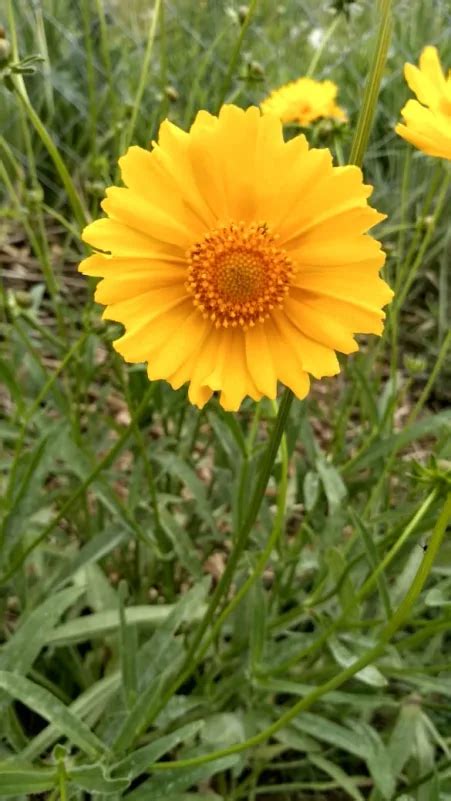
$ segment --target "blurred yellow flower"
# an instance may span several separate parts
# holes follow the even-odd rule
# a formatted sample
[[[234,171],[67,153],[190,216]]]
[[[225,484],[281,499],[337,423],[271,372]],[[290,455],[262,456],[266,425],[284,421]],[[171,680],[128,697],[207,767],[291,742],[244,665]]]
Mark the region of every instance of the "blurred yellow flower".
[[[446,79],[442,69],[436,47],[428,46],[421,52],[419,63],[419,68],[407,62],[404,70],[405,78],[410,88],[419,100],[409,100],[401,111],[405,124],[398,124],[395,129],[400,136],[421,150],[430,155],[451,160],[451,69]]]
[[[128,362],[147,362],[149,379],[165,379],[176,389],[188,381],[190,401],[200,407],[218,390],[223,408],[236,411],[245,396],[275,398],[278,379],[302,399],[309,391],[309,376],[330,376],[340,372],[335,350],[348,354],[359,349],[352,334],[359,332],[382,334],[384,313],[381,307],[390,301],[392,292],[378,274],[385,258],[378,242],[365,233],[384,217],[366,203],[372,188],[363,183],[361,170],[354,166],[334,167],[329,149],[310,149],[304,135],[284,143],[281,121],[252,107],[245,111],[227,104],[216,117],[204,111],[199,112],[188,134],[166,120],[151,151],[132,146],[119,162],[126,188],[110,187],[101,205],[108,216],[85,227],[82,238],[99,251],[82,262],[79,269],[85,274],[103,277],[96,290],[96,301],[106,305],[104,317],[122,323],[126,330],[114,345]]]
[[[307,77],[303,77],[286,84],[271,93],[261,104],[261,109],[264,114],[270,113],[275,115],[284,123],[296,123],[305,127],[315,120],[326,117],[344,121],[348,118],[345,113],[336,103],[336,99],[338,88],[331,80],[317,81]]]

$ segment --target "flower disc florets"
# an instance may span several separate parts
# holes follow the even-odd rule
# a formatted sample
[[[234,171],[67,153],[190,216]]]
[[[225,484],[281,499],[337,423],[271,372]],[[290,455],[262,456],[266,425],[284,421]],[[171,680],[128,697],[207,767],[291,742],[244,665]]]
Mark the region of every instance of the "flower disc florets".
[[[248,225],[242,222],[233,223],[214,229],[188,251],[188,273],[187,290],[193,297],[193,301],[205,318],[210,318],[217,328],[242,326],[243,330],[267,319],[273,309],[281,306],[289,288],[293,270],[292,263],[283,250],[276,246],[276,238],[270,233],[265,223],[253,223]]]

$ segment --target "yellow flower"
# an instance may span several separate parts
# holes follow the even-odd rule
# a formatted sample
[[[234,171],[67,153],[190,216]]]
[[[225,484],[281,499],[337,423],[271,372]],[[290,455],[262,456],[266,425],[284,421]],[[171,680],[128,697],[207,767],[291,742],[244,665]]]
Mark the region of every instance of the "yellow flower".
[[[357,332],[382,334],[384,313],[380,308],[392,298],[391,290],[377,274],[385,259],[378,242],[364,233],[384,217],[366,204],[372,188],[363,184],[361,171],[355,166],[333,167],[329,149],[310,149],[303,135],[284,143],[281,122],[271,115],[262,116],[255,106],[245,111],[228,104],[217,117],[201,110],[188,134],[166,120],[151,151],[132,146],[119,162],[126,188],[109,187],[102,205],[108,216],[85,227],[82,238],[99,251],[82,262],[80,270],[86,274],[103,277],[96,290],[96,301],[106,305],[104,317],[124,324],[125,332],[114,346],[128,362],[147,362],[149,379],[166,379],[175,389],[189,381],[189,400],[201,408],[216,390],[225,409],[236,410],[245,396],[275,398],[278,380],[288,386],[302,399],[309,390],[309,373],[318,378],[340,372],[335,350],[348,354],[359,349],[352,335]]]
[[[294,122],[305,127],[315,120],[324,117],[329,117],[344,121],[348,118],[345,113],[335,102],[338,88],[332,81],[327,80],[320,82],[307,77],[302,77],[285,85],[274,91],[261,103],[261,109],[264,114],[269,113],[274,114],[284,123]]]
[[[401,111],[405,124],[398,124],[395,130],[403,138],[427,154],[451,160],[451,69],[445,79],[436,48],[432,46],[428,46],[422,51],[419,62],[419,68],[409,63],[405,65],[404,73],[406,81],[411,89],[417,96],[418,100],[409,100]]]

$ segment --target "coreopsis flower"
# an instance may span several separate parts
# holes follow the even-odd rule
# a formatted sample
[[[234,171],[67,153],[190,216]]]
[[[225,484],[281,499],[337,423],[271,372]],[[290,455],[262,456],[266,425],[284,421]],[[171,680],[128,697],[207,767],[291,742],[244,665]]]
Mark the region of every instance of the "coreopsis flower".
[[[245,396],[275,398],[279,380],[301,398],[309,391],[309,374],[318,378],[339,373],[336,351],[348,354],[359,349],[353,335],[358,332],[382,334],[384,313],[382,307],[393,295],[378,273],[385,259],[379,243],[365,232],[384,217],[366,203],[372,188],[363,183],[361,170],[354,166],[334,167],[329,149],[310,149],[303,135],[284,143],[280,121],[254,107],[244,110],[227,104],[217,117],[201,110],[188,133],[166,120],[151,151],[134,146],[119,161],[126,188],[110,187],[101,205],[108,216],[85,227],[82,238],[98,251],[80,264],[82,273],[103,277],[96,290],[96,300],[106,306],[103,317],[122,323],[126,331],[113,345],[127,362],[146,362],[149,379],[166,379],[175,389],[189,381],[189,399],[201,408],[216,390],[225,409],[236,410]]]
[[[405,124],[398,124],[395,129],[398,134],[412,144],[429,155],[451,160],[451,69],[446,78],[443,72],[436,47],[426,46],[420,55],[419,68],[407,62],[404,69],[405,78],[410,88],[419,100],[409,100],[401,111]]]
[[[344,121],[348,118],[345,113],[336,103],[338,88],[331,80],[317,81],[307,77],[302,77],[297,80],[290,82],[275,90],[261,103],[261,109],[264,114],[270,113],[275,115],[284,123],[296,123],[302,126],[307,126],[312,122],[321,118],[333,118],[340,121]]]

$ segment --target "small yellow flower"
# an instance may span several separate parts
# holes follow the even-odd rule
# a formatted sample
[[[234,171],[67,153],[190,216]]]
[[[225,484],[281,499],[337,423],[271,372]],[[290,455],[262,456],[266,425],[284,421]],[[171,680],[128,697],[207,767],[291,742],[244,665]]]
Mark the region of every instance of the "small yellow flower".
[[[446,79],[442,69],[436,47],[428,46],[422,50],[419,62],[419,68],[409,63],[405,65],[404,72],[406,81],[419,100],[409,100],[401,111],[405,124],[398,124],[395,129],[400,136],[427,154],[451,160],[451,69]]]
[[[284,123],[297,123],[302,126],[306,126],[315,120],[326,117],[344,121],[348,118],[343,110],[335,103],[338,89],[332,81],[327,80],[320,82],[307,77],[302,77],[285,85],[274,91],[261,103],[261,109],[264,114],[270,113],[275,115]]]
[[[202,407],[216,390],[225,409],[236,410],[245,396],[275,398],[278,380],[291,388],[300,399],[309,392],[309,373],[318,378],[340,372],[335,350],[348,354],[359,349],[352,335],[356,332],[382,334],[384,313],[381,308],[392,299],[392,292],[378,274],[385,258],[378,242],[365,233],[384,217],[366,203],[372,188],[363,183],[361,170],[354,166],[334,167],[329,149],[310,149],[304,135],[284,143],[281,122],[272,115],[262,115],[256,107],[243,110],[227,104],[216,117],[204,111],[199,112],[188,134],[167,120],[163,122],[152,151],[132,146],[119,162],[126,188],[110,187],[102,206],[108,216],[85,227],[82,238],[99,251],[82,262],[79,269],[85,274],[103,277],[96,290],[96,301],[106,305],[104,317],[122,323],[126,331],[114,344],[128,362],[147,362],[149,379],[165,379],[176,389],[188,381],[190,402]]]

